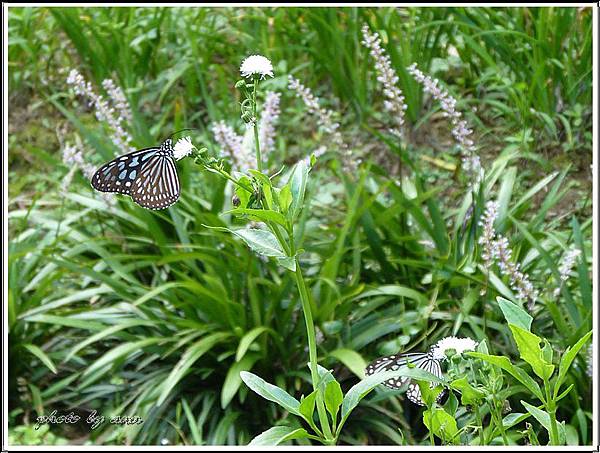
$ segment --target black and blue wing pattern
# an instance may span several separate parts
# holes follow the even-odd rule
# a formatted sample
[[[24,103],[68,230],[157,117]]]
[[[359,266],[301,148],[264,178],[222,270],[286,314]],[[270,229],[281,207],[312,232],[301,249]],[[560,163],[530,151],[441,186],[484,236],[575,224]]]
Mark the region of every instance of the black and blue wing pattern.
[[[133,200],[141,206],[151,209],[164,209],[170,206],[176,202],[180,195],[180,185],[173,157],[163,154],[160,152],[150,158],[147,165],[144,165],[139,176],[135,180],[132,185],[130,194]]]
[[[167,140],[159,147],[151,147],[129,153],[118,157],[102,166],[92,177],[91,182],[93,188],[102,192],[112,192],[130,195],[133,200],[142,207],[155,210],[167,208],[176,202],[180,195],[180,186],[176,168],[171,140]]]
[[[380,358],[369,364],[365,371],[368,376],[379,372],[388,371],[395,371],[404,366],[408,366],[409,362],[415,366],[442,378],[442,373],[440,361],[433,358],[431,352],[426,353],[413,353],[396,355],[392,355]],[[410,401],[423,407],[424,403],[422,399],[420,390],[417,384],[412,382],[410,378],[406,377],[390,378],[383,383],[386,387],[397,390],[407,383],[409,384],[406,394]],[[443,395],[443,391],[438,398],[438,402]]]

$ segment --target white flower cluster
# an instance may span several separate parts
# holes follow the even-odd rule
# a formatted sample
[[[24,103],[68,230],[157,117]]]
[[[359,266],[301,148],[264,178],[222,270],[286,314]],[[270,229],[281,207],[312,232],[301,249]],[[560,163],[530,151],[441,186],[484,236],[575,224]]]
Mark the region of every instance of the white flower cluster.
[[[362,44],[368,48],[372,57],[375,62],[375,69],[377,73],[377,80],[382,86],[384,95],[386,99],[384,102],[384,109],[392,115],[395,126],[389,131],[398,137],[402,136],[402,127],[404,123],[405,110],[408,108],[404,101],[405,99],[401,90],[397,85],[399,78],[392,68],[390,59],[382,47],[380,38],[378,33],[371,33],[368,26],[364,25],[362,29],[363,38]]]
[[[195,147],[192,143],[190,136],[185,136],[187,137],[180,138],[174,146],[173,148],[175,160],[179,160],[184,157],[188,156]]]
[[[106,79],[102,81],[102,85],[108,94],[111,99],[113,103],[114,107],[121,117],[127,122],[131,123],[133,119],[132,111],[121,87],[117,86],[112,79]]]
[[[498,215],[499,203],[490,200],[486,205],[486,208],[479,224],[483,230],[478,242],[483,248],[481,257],[484,262],[485,267],[489,269],[494,261],[494,248],[493,246],[496,233],[494,227],[494,222]]]
[[[227,125],[224,120],[211,124],[210,129],[213,134],[216,143],[220,146],[222,154],[227,154],[231,157],[233,166],[237,168],[241,164],[240,160],[247,160],[246,154],[242,145],[243,141],[243,136],[238,135],[231,126]]]
[[[521,300],[529,300],[530,310],[540,294],[533,286],[527,275],[520,270],[520,263],[514,263],[512,260],[512,252],[509,246],[508,239],[496,232],[493,225],[498,213],[498,204],[493,201],[489,201],[486,205],[486,209],[479,224],[483,227],[484,232],[477,242],[484,247],[482,257],[487,268],[491,266],[493,262],[497,262],[502,274],[509,276],[511,288],[517,292],[517,298]]]
[[[578,256],[581,254],[581,250],[574,248],[567,252],[561,261],[559,266],[560,280],[559,286],[554,290],[554,296],[559,296],[562,285],[569,279],[570,272],[574,265]]]
[[[240,72],[243,77],[247,78],[256,75],[260,76],[261,79],[264,79],[267,75],[273,78],[273,68],[270,60],[264,56],[258,55],[251,55],[243,60],[240,68]]]
[[[59,140],[62,146],[62,159],[66,166],[71,168],[62,180],[60,189],[63,194],[66,194],[76,171],[80,169],[84,175],[88,180],[92,178],[93,174],[95,173],[96,167],[85,160],[83,150],[82,152],[83,145],[77,136],[78,145],[76,146],[64,142],[64,144],[59,134]],[[98,196],[103,199],[109,208],[110,208],[116,204],[116,199],[107,193],[103,193],[93,192]]]
[[[74,171],[79,168],[88,179],[90,180],[95,171],[95,167],[92,165],[86,162],[80,149],[68,143],[63,146],[62,155],[62,160],[70,170],[64,178],[61,184],[61,191],[66,192],[71,182],[74,175]]]
[[[484,176],[479,157],[475,153],[475,149],[474,142],[468,136],[472,134],[472,129],[469,129],[466,121],[462,118],[462,113],[456,110],[457,100],[446,91],[438,86],[439,80],[433,79],[418,69],[416,63],[414,63],[406,69],[414,77],[416,81],[423,85],[425,92],[429,92],[440,104],[445,116],[450,118],[452,128],[451,132],[457,143],[461,152],[464,169],[472,176],[471,186],[476,187]]]
[[[89,105],[95,109],[95,115],[98,120],[107,124],[112,131],[111,138],[113,142],[121,152],[133,151],[136,149],[131,146],[131,137],[126,131],[123,125],[127,122],[131,111],[121,90],[116,88],[114,82],[105,80],[103,84],[111,96],[112,106],[100,95],[95,92],[91,83],[86,81],[82,75],[75,69],[72,69],[67,78],[67,83],[72,86],[77,95],[87,98]]]
[[[319,103],[319,99],[315,96],[309,88],[305,86],[297,79],[290,75],[288,79],[288,88],[295,92],[296,96],[301,99],[307,108],[308,112],[316,117],[319,125],[325,132],[332,135],[333,140],[336,145],[342,148],[345,147],[341,134],[338,130],[340,125],[332,120],[334,111],[322,108]]]
[[[446,351],[454,350],[456,354],[461,354],[465,351],[474,351],[479,343],[469,337],[461,338],[450,336],[442,339],[432,346],[430,350],[434,359],[437,360],[442,360],[447,359]]]
[[[310,114],[316,117],[317,123],[326,133],[330,134],[334,145],[341,151],[344,165],[346,171],[354,171],[358,163],[360,163],[360,159],[352,159],[351,153],[343,139],[342,135],[339,130],[340,124],[332,120],[334,112],[331,110],[322,108],[319,103],[319,99],[315,96],[309,88],[305,86],[297,79],[290,75],[288,78],[288,88],[295,92],[296,96],[302,100]]]
[[[275,139],[276,135],[275,130],[275,126],[278,120],[280,113],[280,109],[279,107],[281,95],[282,94],[270,91],[266,93],[266,94],[259,125],[259,141],[262,153],[266,154],[273,151],[275,146]]]

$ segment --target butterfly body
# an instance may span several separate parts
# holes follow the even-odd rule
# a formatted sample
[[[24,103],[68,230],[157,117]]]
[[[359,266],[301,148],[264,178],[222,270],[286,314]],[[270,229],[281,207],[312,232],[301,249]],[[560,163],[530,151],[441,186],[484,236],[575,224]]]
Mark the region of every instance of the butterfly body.
[[[158,147],[151,147],[135,151],[118,157],[100,167],[91,178],[91,184],[94,189],[103,192],[111,192],[129,195],[136,203],[145,208],[155,210],[167,208],[176,202],[180,195],[180,185],[176,168],[172,141],[168,139]]]
[[[366,367],[366,374],[371,375],[379,372],[388,371],[395,371],[403,367],[407,367],[411,364],[418,368],[422,369],[431,373],[438,377],[442,377],[442,373],[440,360],[434,358],[431,351],[426,353],[414,353],[391,355],[377,359]],[[389,379],[382,383],[387,387],[396,390],[408,383],[408,388],[406,394],[410,401],[420,406],[424,405],[419,387],[416,383],[412,382],[409,377],[401,377]],[[443,395],[443,391],[438,397],[438,402]]]

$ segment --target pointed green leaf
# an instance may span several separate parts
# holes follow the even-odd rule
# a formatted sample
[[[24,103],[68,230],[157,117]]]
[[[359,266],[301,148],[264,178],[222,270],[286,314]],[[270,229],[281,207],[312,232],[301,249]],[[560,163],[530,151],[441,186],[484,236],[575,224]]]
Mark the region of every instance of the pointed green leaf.
[[[541,347],[540,349],[541,338],[530,332],[512,324],[509,324],[509,327],[517,344],[518,349],[520,353],[520,357],[530,365],[537,376],[544,380],[549,380],[555,368],[551,363],[546,362]]]
[[[305,429],[283,426],[275,426],[257,436],[247,445],[252,446],[276,446],[284,442],[295,439],[307,438],[308,434]]]
[[[259,354],[248,354],[240,361],[233,363],[229,369],[224,382],[223,383],[221,391],[221,408],[225,409],[236,394],[242,382],[239,372],[251,370],[254,364],[259,358]]]
[[[340,385],[337,381],[333,380],[326,385],[324,395],[324,399],[326,407],[331,416],[335,420],[340,407],[343,401],[343,393]]]
[[[465,354],[472,357],[479,358],[491,364],[499,367],[506,371],[518,380],[522,384],[532,392],[536,397],[542,401],[544,401],[544,397],[539,386],[535,380],[529,376],[526,372],[514,366],[507,357],[485,354],[477,352],[466,352]]]
[[[513,324],[525,330],[530,331],[531,325],[533,319],[523,308],[504,298],[500,296],[496,298],[500,308],[502,311],[506,320],[508,324]]]
[[[554,395],[556,396],[566,377],[569,369],[572,363],[581,349],[589,339],[592,334],[592,331],[590,331],[580,339],[572,348],[568,348],[563,354],[560,361],[559,366],[559,370],[557,379],[555,383],[554,391]]]
[[[367,365],[367,364],[360,354],[353,350],[349,349],[340,348],[333,351],[329,353],[329,355],[336,358],[341,362],[357,376],[362,379],[365,375],[364,376],[364,371]]]
[[[299,408],[300,402],[289,394],[284,390],[263,380],[263,379],[249,372],[240,372],[241,378],[249,388],[267,400],[275,402],[291,413],[300,416]]]
[[[37,346],[33,344],[23,344],[23,347],[40,360],[52,373],[56,374],[57,372],[56,367],[50,357]]]
[[[317,389],[301,400],[300,404],[299,409],[300,414],[311,424],[313,423],[313,415],[317,394]]]

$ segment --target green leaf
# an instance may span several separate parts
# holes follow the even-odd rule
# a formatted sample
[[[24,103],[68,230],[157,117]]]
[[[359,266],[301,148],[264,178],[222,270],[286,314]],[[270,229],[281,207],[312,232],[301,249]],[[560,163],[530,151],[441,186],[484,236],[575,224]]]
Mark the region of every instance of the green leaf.
[[[240,207],[246,208],[248,204],[252,194],[245,189],[241,186],[236,184],[235,187],[235,192],[238,197],[240,201]],[[247,187],[251,187],[251,183],[250,179],[246,176],[241,176],[239,179],[240,184],[242,184]]]
[[[171,391],[179,382],[198,359],[218,343],[230,337],[229,333],[218,332],[204,337],[188,347],[165,381],[159,398],[156,404],[159,406],[165,401]]]
[[[293,272],[297,271],[296,270],[296,261],[295,257],[290,257],[287,256],[283,257],[277,257],[276,259],[278,263],[279,264],[283,267]]]
[[[547,431],[550,436],[551,430],[551,420],[550,416],[547,412],[532,405],[522,400],[521,399],[521,403],[526,409]],[[566,441],[566,435],[564,422],[562,423],[557,423],[557,428],[559,441],[559,445],[564,445]]]
[[[299,416],[301,415],[299,411],[300,402],[289,394],[284,390],[263,380],[263,379],[249,372],[244,371],[240,373],[241,378],[248,387],[256,393],[268,400],[277,403],[289,412]]]
[[[429,382],[422,380],[418,379],[414,381],[418,384],[420,390],[421,396],[427,407],[432,407],[443,390],[443,388],[440,384],[432,387]]]
[[[198,429],[198,425],[196,420],[190,407],[185,398],[181,400],[187,421],[189,429],[192,435],[193,440],[195,445],[203,445],[202,436],[200,430]]]
[[[465,354],[472,357],[479,358],[506,371],[514,377],[529,390],[540,400],[544,402],[544,397],[538,384],[524,371],[514,366],[507,357],[485,354],[477,352],[466,352]]]
[[[455,443],[459,440],[458,429],[455,418],[446,412],[443,408],[434,407],[423,412],[423,422],[430,431],[445,443]]]
[[[259,354],[248,354],[241,360],[233,364],[229,369],[221,390],[221,406],[224,410],[236,394],[242,382],[240,375],[240,372],[250,370],[259,358]]]
[[[230,230],[230,231],[244,240],[252,250],[261,255],[265,256],[282,257],[286,257],[286,256],[276,238],[274,234],[269,231],[257,229],[247,228],[248,229]]]
[[[280,210],[285,216],[289,211],[289,209],[292,202],[292,195],[290,185],[289,183],[283,186],[280,191],[279,196],[279,204]]]
[[[293,223],[297,218],[303,206],[309,170],[305,163],[301,160],[292,168],[288,183],[290,188],[292,199],[288,213],[288,219]]]
[[[235,361],[239,361],[244,356],[248,349],[254,341],[257,338],[263,333],[270,331],[272,329],[262,326],[253,329],[246,333],[241,339],[237,349]]]
[[[308,438],[308,433],[302,428],[296,428],[284,426],[277,426],[271,428],[257,436],[247,445],[252,446],[276,446],[284,442],[295,439]]]
[[[592,331],[590,331],[585,335],[571,348],[569,347],[563,354],[560,361],[559,366],[559,370],[557,379],[555,383],[554,390],[555,398],[566,377],[569,369],[572,363],[581,349],[589,339],[592,334]]]
[[[462,378],[455,380],[450,383],[450,388],[458,390],[461,394],[461,403],[464,405],[478,405],[485,396],[483,392],[473,387],[468,381],[466,377],[462,377]]]
[[[340,407],[343,401],[343,393],[340,385],[337,381],[333,380],[326,385],[324,395],[324,401],[327,409],[335,423],[336,417]]]
[[[280,213],[272,210],[260,209],[241,208],[237,208],[225,212],[222,214],[232,214],[238,216],[242,216],[246,215],[251,217],[254,220],[258,220],[262,221],[266,223],[273,222],[278,224],[285,228],[287,224],[285,217]]]
[[[148,346],[166,341],[164,338],[152,337],[137,341],[123,343],[110,350],[88,367],[83,374],[83,378],[90,377],[95,373],[99,371],[104,367],[115,365],[117,362],[125,358],[131,354],[139,351]],[[93,380],[88,380],[81,384],[82,388],[88,384],[99,378],[102,374],[96,374],[93,378]]]
[[[299,410],[300,413],[309,424],[313,425],[313,414],[318,390],[315,390],[307,396],[302,399],[300,403]]]
[[[520,357],[530,365],[537,376],[546,381],[550,379],[555,367],[550,363],[546,362],[541,347],[540,349],[541,338],[530,332],[510,323],[509,327],[517,344],[518,349],[520,353]]]
[[[365,377],[364,372],[367,364],[360,354],[353,350],[349,349],[340,348],[333,351],[329,353],[329,355],[336,358],[340,361],[357,376],[361,379]]]
[[[349,415],[362,399],[374,388],[388,379],[402,377],[408,377],[416,379],[420,379],[438,384],[445,384],[444,380],[424,370],[417,368],[410,368],[407,366],[403,366],[397,370],[381,372],[369,376],[353,386],[345,395],[342,403],[341,420],[337,430],[339,431]]]
[[[355,298],[355,300],[360,299],[367,297],[380,296],[390,296],[405,297],[416,301],[421,305],[427,305],[428,301],[426,297],[420,293],[410,288],[398,285],[384,285],[377,288],[370,290],[366,291]]]
[[[501,309],[508,324],[512,324],[517,326],[528,331],[530,331],[531,326],[533,318],[521,307],[506,299],[500,296],[496,298]]]
[[[50,357],[37,346],[33,344],[23,344],[23,347],[40,360],[52,373],[57,374],[57,369]]]
[[[520,423],[526,419],[530,417],[530,414],[526,414],[515,412],[514,413],[510,413],[503,418],[502,422],[504,429],[508,429]]]

